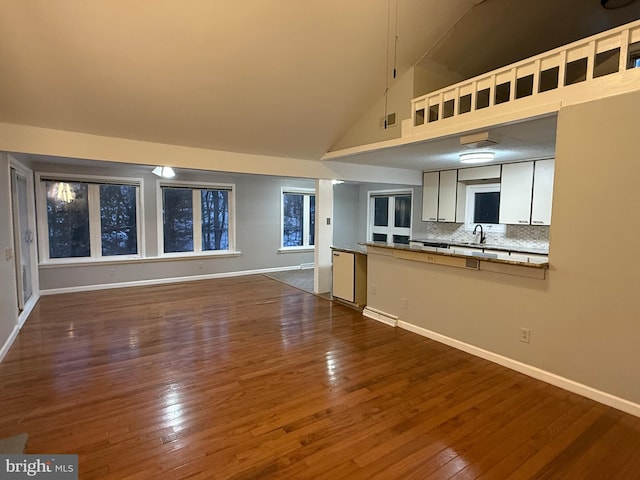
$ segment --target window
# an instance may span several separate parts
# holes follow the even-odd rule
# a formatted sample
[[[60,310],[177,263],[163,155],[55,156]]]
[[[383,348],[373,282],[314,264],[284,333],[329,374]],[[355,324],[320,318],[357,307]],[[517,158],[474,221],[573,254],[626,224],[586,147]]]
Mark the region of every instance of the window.
[[[473,230],[476,224],[482,224],[484,232],[505,232],[505,225],[499,223],[500,191],[500,183],[490,184],[467,185],[466,196],[465,230]]]
[[[161,182],[160,184],[162,225],[161,246],[160,251],[166,254],[214,253],[235,251],[233,232],[233,185],[219,185]]]
[[[81,177],[71,176],[59,177],[47,174],[38,174],[40,222],[40,231],[47,234],[42,236],[41,257],[46,261],[56,261],[86,259],[98,259],[124,257],[139,257],[141,241],[139,228],[141,211],[140,204],[140,187],[142,180],[130,179],[112,179],[104,180],[92,177]]]
[[[401,243],[408,244],[411,234],[412,202],[412,191],[385,192],[370,192],[369,234],[368,236],[370,240],[391,243]]]
[[[315,245],[315,191],[310,189],[294,189],[288,188],[282,190],[282,201],[281,224],[282,240],[281,245],[282,249],[293,249],[310,248]]]

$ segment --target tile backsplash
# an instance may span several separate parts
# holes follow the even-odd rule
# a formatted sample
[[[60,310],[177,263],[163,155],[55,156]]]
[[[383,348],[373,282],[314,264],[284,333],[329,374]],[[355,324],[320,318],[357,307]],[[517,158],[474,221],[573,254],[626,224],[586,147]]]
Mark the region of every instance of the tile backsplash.
[[[505,233],[486,232],[486,243],[492,245],[510,247],[521,247],[548,250],[549,244],[549,226],[519,225],[507,225]],[[414,228],[413,237],[417,239],[424,239],[449,241],[458,242],[477,242],[477,236],[474,236],[471,231],[465,230],[464,224],[454,223],[432,222],[421,222],[419,229]]]

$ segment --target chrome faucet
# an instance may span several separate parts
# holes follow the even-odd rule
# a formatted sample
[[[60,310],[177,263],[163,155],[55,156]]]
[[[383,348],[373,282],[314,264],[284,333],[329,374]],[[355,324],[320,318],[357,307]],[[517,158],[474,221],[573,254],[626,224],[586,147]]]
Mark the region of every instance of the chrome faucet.
[[[484,234],[482,225],[480,224],[476,224],[473,231],[473,235],[475,235],[479,227],[480,231],[480,240],[478,243],[482,244],[483,243],[486,241],[486,238]]]

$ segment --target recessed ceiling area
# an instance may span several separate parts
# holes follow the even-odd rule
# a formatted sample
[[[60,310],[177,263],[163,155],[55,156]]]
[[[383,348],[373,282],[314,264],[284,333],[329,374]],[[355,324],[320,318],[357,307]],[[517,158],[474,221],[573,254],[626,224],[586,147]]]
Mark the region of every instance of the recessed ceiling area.
[[[460,139],[462,135],[457,135],[366,152],[342,158],[338,161],[366,165],[376,165],[427,171],[460,168],[465,166],[460,163],[459,154],[472,151],[490,151],[495,153],[494,163],[503,163],[537,159],[553,158],[555,154],[557,115],[551,115],[527,121],[467,132],[464,135],[480,132],[488,132],[490,138],[498,142],[494,146],[477,149],[471,149],[461,144]]]

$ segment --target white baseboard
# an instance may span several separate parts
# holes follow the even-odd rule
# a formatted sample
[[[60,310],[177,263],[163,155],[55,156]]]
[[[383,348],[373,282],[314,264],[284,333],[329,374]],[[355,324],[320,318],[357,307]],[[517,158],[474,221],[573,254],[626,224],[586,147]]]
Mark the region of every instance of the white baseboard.
[[[389,326],[396,327],[398,323],[398,317],[376,309],[368,306],[364,308],[363,313],[364,316],[380,322]]]
[[[18,334],[20,329],[18,325],[15,325],[11,333],[0,350],[0,362],[2,362],[16,338]]]
[[[0,362],[2,362],[17,337],[19,332],[26,321],[31,312],[37,303],[39,298],[38,294],[34,292],[34,293],[31,297],[27,302],[22,312],[18,315],[17,323],[14,327],[11,333],[5,342],[0,350]]]
[[[18,328],[21,329],[30,314],[37,303],[39,299],[39,292],[33,294],[26,303],[23,310],[20,314],[18,318]]]
[[[295,266],[279,267],[229,272],[198,275],[182,277],[172,277],[126,282],[121,282],[105,284],[100,284],[40,290],[40,296],[53,295],[65,293],[69,293],[131,287],[146,286],[194,281],[211,279],[232,277],[256,274],[264,274],[284,271],[301,270],[300,264]]]
[[[482,358],[558,387],[564,389],[640,418],[640,405],[616,396],[535,367],[455,339],[403,321],[398,319],[397,326],[404,329]]]

